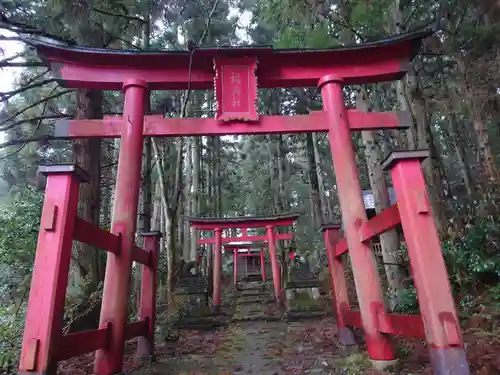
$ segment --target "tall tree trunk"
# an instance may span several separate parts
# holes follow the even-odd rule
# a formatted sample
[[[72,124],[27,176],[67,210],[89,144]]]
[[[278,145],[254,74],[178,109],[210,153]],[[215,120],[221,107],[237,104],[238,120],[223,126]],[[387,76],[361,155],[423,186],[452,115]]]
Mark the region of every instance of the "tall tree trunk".
[[[321,171],[321,156],[318,147],[318,142],[316,133],[312,133],[313,146],[316,164],[316,169],[319,188],[320,194],[321,204],[323,212],[323,217],[330,223],[334,218],[334,212],[332,202],[333,197],[327,197],[326,193],[324,180]]]
[[[432,206],[436,225],[438,232],[441,236],[445,236],[447,228],[447,220],[445,203],[446,199],[444,192],[442,166],[439,156],[436,151],[431,130],[431,122],[427,112],[426,103],[422,93],[419,88],[415,88],[412,95],[411,108],[416,121],[417,137],[417,147],[420,149],[428,149],[431,157],[422,164],[427,183],[427,188],[429,192],[430,202]]]
[[[280,205],[280,213],[288,209],[288,198],[286,194],[285,184],[285,180],[287,175],[287,168],[286,151],[284,145],[283,139],[283,135],[279,134],[277,136],[277,141],[276,148],[277,146],[278,166],[279,189]]]
[[[142,202],[141,223],[140,227],[142,231],[147,232],[151,230],[152,208],[152,183],[151,179],[152,175],[152,145],[150,136],[144,139],[143,171],[142,178]],[[151,25],[151,21],[150,17],[151,13],[151,1],[148,0],[146,10],[144,14],[145,22],[143,26],[143,46],[146,51],[150,49]],[[150,114],[151,108],[151,104],[150,91],[146,99],[146,113]]]
[[[191,140],[191,158],[192,164],[191,197],[191,215],[195,216],[200,214],[200,137],[193,137]],[[198,230],[195,228],[191,228],[191,235],[190,250],[186,261],[190,261],[195,259],[197,246]]]
[[[480,92],[485,90],[483,87],[477,88],[468,82],[466,61],[461,58],[456,59],[458,71],[462,77],[461,87],[463,96],[468,99],[464,102],[468,108],[473,127],[475,133],[477,149],[477,162],[478,170],[482,171],[487,183],[497,186],[499,175],[494,153],[491,147],[489,133],[486,125],[487,113],[484,107],[484,99]]]
[[[216,159],[215,157],[216,167],[215,173],[217,192],[216,200],[217,202],[217,209],[216,216],[222,217],[224,206],[223,208],[222,191],[221,166],[221,141],[220,137],[215,137],[215,153]]]
[[[214,137],[210,136],[207,139],[207,165],[206,172],[207,188],[206,205],[209,216],[214,216],[216,209],[216,202],[214,199],[214,186],[212,177],[214,172],[213,154],[214,148]]]
[[[471,197],[475,194],[475,186],[472,181],[471,172],[468,164],[466,160],[466,156],[465,150],[459,138],[459,133],[457,120],[452,107],[450,105],[446,106],[446,110],[448,118],[448,128],[449,132],[456,155],[457,160],[467,193],[467,195]]]
[[[181,193],[183,161],[183,139],[180,138],[176,150],[177,156],[175,172],[175,181],[172,187],[171,196],[167,189],[164,165],[164,161],[160,156],[161,154],[156,140],[152,139],[153,153],[157,161],[156,166],[160,191],[160,197],[164,220],[166,253],[167,261],[167,270],[166,299],[168,304],[172,305],[174,301],[173,296],[173,288],[175,279],[176,253],[176,232],[177,216],[179,208],[179,204]],[[174,147],[175,142],[167,142],[168,146]]]
[[[184,189],[184,193],[186,206],[186,210],[189,216],[195,216],[195,209],[193,205],[193,196],[192,198],[193,190],[193,154],[192,149],[193,137],[189,138],[186,147],[186,183]],[[190,248],[192,245],[193,230],[186,221],[183,225],[185,225],[185,233],[186,237],[183,245],[182,252],[182,257],[186,262],[189,258],[190,252]]]
[[[82,184],[80,188],[79,201],[79,216],[84,219],[99,226],[100,218],[100,186],[101,172],[100,168],[101,148],[101,139],[96,139],[78,139],[73,142],[73,149],[75,157],[75,163],[84,169],[89,175],[90,180],[88,184]],[[78,275],[82,283],[81,286],[86,285],[83,291],[84,295],[89,298],[91,294],[97,290],[99,284],[103,279],[103,265],[100,261],[102,257],[99,250],[92,246],[87,245],[79,242],[76,246],[77,255],[76,253]],[[95,91],[84,89],[79,89],[76,93],[76,99],[77,109],[75,119],[98,119],[102,118],[102,112],[103,96],[101,91]],[[74,328],[81,329],[96,325],[98,320],[98,308],[95,313],[87,314],[83,320],[74,322]]]
[[[401,80],[396,83],[396,93],[399,104],[402,110],[410,110],[414,120],[414,125],[408,130],[408,147],[411,149],[428,149],[430,153],[430,158],[423,163],[423,169],[425,176],[431,204],[433,210],[436,227],[441,236],[445,235],[447,227],[446,207],[444,204],[444,191],[441,171],[442,167],[435,152],[435,148],[432,142],[431,125],[430,119],[427,114],[426,104],[420,87],[420,83],[416,73],[413,68],[410,68],[404,80]],[[397,33],[401,32],[401,27],[403,18],[401,0],[394,0],[392,16],[392,26]],[[398,142],[403,143],[400,137]]]
[[[311,197],[312,203],[312,209],[314,220],[314,226],[317,228],[323,224],[324,220],[322,204],[321,199],[321,195],[319,187],[317,164],[315,157],[314,146],[314,142],[313,137],[311,132],[306,135],[306,150],[308,165],[308,174]]]
[[[381,150],[377,142],[377,134],[373,131],[363,131],[361,134],[365,149],[365,153],[368,170],[368,175],[377,213],[379,213],[391,206],[388,187],[384,172],[381,167]],[[397,253],[400,248],[400,244],[398,236],[395,229],[386,232],[380,235],[380,239],[382,250],[382,254],[389,290],[389,308],[393,311],[398,302],[397,293],[405,288],[405,275],[398,264]],[[358,94],[356,105],[357,110],[368,112],[369,108],[367,93],[363,88]]]

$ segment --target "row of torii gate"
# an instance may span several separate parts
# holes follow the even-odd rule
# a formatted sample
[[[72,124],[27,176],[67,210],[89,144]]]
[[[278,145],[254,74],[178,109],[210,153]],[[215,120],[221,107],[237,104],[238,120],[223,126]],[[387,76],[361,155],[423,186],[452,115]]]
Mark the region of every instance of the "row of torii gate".
[[[157,259],[160,233],[145,233],[144,249],[135,246],[143,141],[146,136],[213,136],[235,134],[328,132],[342,214],[343,238],[338,225],[323,226],[340,340],[345,345],[353,344],[352,326],[364,329],[369,358],[380,363],[388,363],[396,359],[390,335],[402,335],[426,340],[435,375],[470,374],[461,333],[420,164],[428,155],[426,151],[393,152],[384,163],[384,168],[390,172],[398,203],[369,220],[366,216],[350,131],[385,129],[403,129],[411,126],[411,116],[405,112],[367,113],[346,109],[342,86],[402,79],[428,32],[424,30],[400,35],[376,42],[342,48],[319,50],[276,50],[266,47],[198,48],[193,51],[138,52],[96,49],[34,41],[38,53],[49,65],[54,75],[64,87],[104,90],[125,90],[123,116],[106,117],[102,120],[75,120],[58,122],[54,136],[64,138],[121,137],[111,232],[106,231],[77,217],[79,184],[89,177],[77,166],[62,165],[41,167],[41,172],[48,176],[19,366],[19,374],[56,374],[57,362],[95,350],[95,375],[108,375],[122,372],[125,341],[139,336],[138,355],[147,356],[154,352]],[[72,244],[73,240],[85,242],[108,252],[99,329],[62,335],[63,315]],[[400,224],[403,228],[421,312],[418,316],[389,314],[385,309],[380,280],[370,242],[372,238]],[[150,90],[203,90],[215,88],[217,107],[216,118],[165,118],[146,114],[146,102]],[[256,111],[257,84],[264,88],[319,87],[323,100],[324,110],[301,116],[262,116]],[[221,235],[222,228],[265,226],[272,266],[275,297],[280,300],[282,293],[274,242],[287,238],[275,233],[274,226],[292,224],[293,218],[275,218],[271,221],[191,220],[193,226],[214,231],[214,306],[220,304],[220,248],[225,239]],[[134,261],[143,265],[139,321],[127,322],[127,305],[130,293],[131,268]],[[342,255],[348,251],[351,258],[360,312],[352,310],[348,302]]]

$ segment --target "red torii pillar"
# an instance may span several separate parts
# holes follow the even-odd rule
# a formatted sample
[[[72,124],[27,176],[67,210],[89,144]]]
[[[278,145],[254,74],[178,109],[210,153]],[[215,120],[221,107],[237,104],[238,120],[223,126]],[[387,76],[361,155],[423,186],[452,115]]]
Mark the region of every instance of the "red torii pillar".
[[[96,351],[94,371],[96,375],[107,375],[121,372],[124,358],[125,328],[127,323],[133,247],[135,243],[134,235],[136,231],[136,227],[141,176],[143,144],[143,129],[147,88],[147,83],[140,80],[128,80],[123,85],[125,93],[124,112],[123,118],[128,120],[123,122],[123,132],[121,138],[111,230],[112,234],[119,234],[121,238],[121,247],[119,255],[108,253],[107,260],[101,311],[100,324],[102,328],[111,323],[112,329],[108,348]]]
[[[318,86],[321,90],[324,109],[329,127],[328,135],[329,139],[342,215],[342,220],[351,258],[354,278],[369,356],[372,361],[378,361],[383,366],[386,361],[392,361],[396,358],[390,338],[379,332],[377,311],[372,306],[384,306],[383,294],[380,279],[376,267],[376,261],[370,244],[362,243],[359,239],[359,228],[367,219],[358,172],[356,165],[355,154],[352,144],[351,131],[343,96],[343,77],[328,74],[319,80]],[[383,315],[387,313],[384,308],[379,314]]]
[[[222,262],[222,250],[221,246],[222,228],[215,228],[215,243],[213,255],[213,285],[212,310],[217,313],[220,309],[221,295],[221,284]]]
[[[273,276],[273,283],[274,287],[275,297],[277,301],[280,306],[284,302],[282,297],[281,278],[280,267],[278,261],[275,240],[275,235],[273,226],[268,225],[266,228],[268,239],[269,252],[272,270]]]

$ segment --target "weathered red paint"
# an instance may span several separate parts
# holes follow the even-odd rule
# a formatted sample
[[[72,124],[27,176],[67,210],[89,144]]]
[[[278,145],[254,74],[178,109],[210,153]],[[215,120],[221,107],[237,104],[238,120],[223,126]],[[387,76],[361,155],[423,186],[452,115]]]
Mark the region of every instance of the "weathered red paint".
[[[419,315],[386,314],[382,315],[378,315],[378,318],[376,322],[378,331],[385,334],[420,339],[425,339],[425,331],[421,315]],[[363,329],[363,326],[361,318],[361,313],[358,311],[352,311],[344,308],[343,313],[343,318],[346,325],[353,327]]]
[[[267,280],[265,268],[265,258],[264,249],[261,249],[260,253],[261,271],[262,281],[264,281],[265,282]]]
[[[133,246],[132,251],[132,261],[139,263],[139,264],[148,266],[153,263],[152,262],[152,254],[148,251],[137,246]]]
[[[58,361],[66,360],[70,358],[91,352],[101,348],[105,348],[108,346],[112,327],[109,325],[104,328],[80,332],[66,335],[60,337],[55,354],[55,359]]]
[[[215,71],[215,91],[217,106],[216,119],[222,121],[240,120],[245,121],[256,121],[259,117],[256,106],[257,102],[257,80],[255,74],[257,67],[257,57],[251,57],[233,58],[219,57],[214,59]]]
[[[359,233],[360,227],[367,219],[356,163],[355,155],[342,92],[343,80],[339,77],[329,75],[322,78],[319,83],[330,130],[328,134],[337,184],[343,223],[351,258],[357,294],[361,312],[369,357],[374,360],[393,360],[395,356],[390,339],[379,332],[376,327],[376,319],[370,307],[373,303],[383,303],[383,294],[374,256],[371,245],[360,242]]]
[[[135,322],[127,323],[125,329],[125,336],[124,334],[125,341],[127,341],[134,338],[144,336],[147,334],[148,330],[149,323],[148,319],[143,319],[145,320],[139,320]]]
[[[165,118],[155,115],[145,116],[144,129],[144,136],[207,136],[257,134],[279,133],[328,132],[328,128],[324,111],[314,111],[307,115],[283,116],[261,116],[258,120],[250,122],[238,121],[221,122],[212,118]],[[120,136],[123,122],[121,116],[107,116],[102,120],[61,120],[56,123],[55,136],[62,138],[114,138]],[[347,110],[351,131],[371,130],[384,128],[391,129],[401,129],[408,128],[411,124],[411,116],[409,112],[360,112],[356,110]]]
[[[461,333],[447,273],[434,220],[420,163],[427,155],[419,150],[415,152],[396,152],[391,155],[386,163],[386,168],[390,170],[398,202],[400,216],[404,232],[420,309],[425,327],[426,339],[431,352],[434,370],[436,374],[446,374],[453,367],[453,374],[466,374],[470,372],[466,360]],[[437,349],[441,354],[433,354]]]
[[[277,254],[275,240],[275,234],[273,226],[266,226],[266,229],[268,237],[268,241],[269,253],[271,264],[273,276],[273,282],[276,301],[280,304],[283,302],[282,297],[282,293],[280,275],[281,277],[280,268],[278,263]]]
[[[48,176],[43,207],[28,304],[21,354],[19,364],[19,371],[55,375],[57,368],[57,351],[63,323],[64,307],[70,262],[74,228],[77,208],[80,181],[78,172],[75,167],[68,166],[65,172],[57,171],[57,167],[44,167],[40,169]]]
[[[371,219],[367,222],[362,224],[360,228],[361,241],[366,242],[383,233],[398,226],[401,222],[398,206],[397,204],[389,208],[384,210]]]
[[[222,232],[222,228],[215,228],[215,243],[213,257],[213,285],[212,308],[214,312],[220,311],[221,293],[221,281],[222,263],[221,242]]]
[[[114,253],[115,255],[119,255],[120,249],[120,237],[109,232],[83,219],[76,217],[75,228],[74,227],[73,239],[102,249]]]
[[[397,205],[393,205],[393,206],[383,211],[366,222],[362,223],[359,230],[361,239],[362,242],[366,242],[390,229],[395,227],[400,224],[399,211]],[[348,251],[347,239],[343,238],[338,241],[335,247],[335,256],[338,257]]]
[[[335,246],[341,238],[340,229],[340,225],[332,226],[330,225],[323,228],[324,238],[326,247],[326,251],[330,276],[333,307],[336,313],[337,323],[339,331],[339,340],[342,345],[347,346],[352,346],[356,345],[353,332],[347,325],[344,319],[344,307],[349,307],[349,302],[347,286],[345,279],[344,269],[344,265],[341,259],[335,256]]]
[[[160,241],[162,234],[159,232],[152,232],[148,233],[142,233],[144,240],[144,249],[150,254],[151,264],[142,266],[139,315],[139,320],[148,320],[147,335],[138,337],[137,353],[137,357],[142,358],[153,355],[154,351],[154,347],[156,311],[157,280],[158,268],[158,260]]]
[[[96,375],[108,375],[116,373],[122,370],[127,318],[127,309],[130,291],[131,265],[132,265],[138,207],[138,203],[141,174],[143,142],[143,123],[145,111],[145,97],[147,90],[147,83],[139,80],[129,80],[123,84],[125,93],[124,114],[124,125],[121,140],[111,230],[112,234],[121,234],[121,251],[119,256],[108,252],[100,321],[100,327],[104,327],[107,323],[112,323],[112,333],[109,348],[105,350],[96,351],[94,371]]]

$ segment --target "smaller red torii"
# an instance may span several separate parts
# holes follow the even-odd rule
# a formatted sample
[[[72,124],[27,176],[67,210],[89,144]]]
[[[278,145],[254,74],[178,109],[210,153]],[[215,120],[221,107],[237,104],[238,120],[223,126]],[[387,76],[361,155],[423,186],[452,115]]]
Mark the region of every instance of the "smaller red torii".
[[[237,285],[238,263],[238,259],[240,256],[247,257],[255,257],[260,256],[261,273],[262,281],[265,282],[266,278],[265,266],[264,251],[264,247],[268,243],[265,241],[257,241],[255,242],[234,242],[223,245],[225,251],[232,251],[234,259],[233,272],[233,281],[235,285]],[[259,252],[250,253],[250,250],[256,248],[260,248]],[[243,250],[247,248],[248,252],[239,254],[239,250]],[[243,230],[243,235],[246,236],[246,229]]]
[[[267,240],[273,276],[275,297],[278,303],[282,303],[282,292],[279,267],[276,249],[276,240],[293,238],[293,234],[281,235],[275,233],[274,228],[279,227],[292,225],[298,218],[301,214],[283,214],[285,215],[217,218],[185,217],[191,227],[201,230],[213,230],[215,234],[214,238],[198,240],[197,244],[203,244],[212,243],[215,245],[213,251],[214,260],[213,265],[213,310],[217,312],[220,308],[221,294],[222,242],[228,243],[240,241],[258,241]],[[243,236],[237,237],[222,237],[222,229],[244,229]],[[251,228],[262,228],[266,228],[267,236],[250,236],[246,234],[246,229]]]

